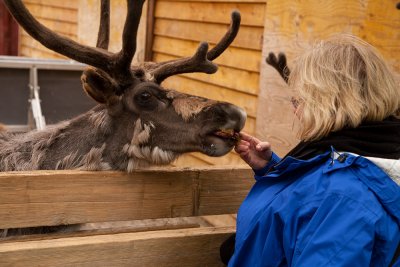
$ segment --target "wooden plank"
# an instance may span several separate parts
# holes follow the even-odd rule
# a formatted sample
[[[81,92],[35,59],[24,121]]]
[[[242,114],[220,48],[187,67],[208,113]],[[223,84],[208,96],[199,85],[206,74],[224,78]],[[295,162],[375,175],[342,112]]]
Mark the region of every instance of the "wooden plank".
[[[229,2],[237,3],[235,2],[244,3],[265,3],[265,1],[259,0],[157,0],[160,1],[166,1],[171,2],[169,1],[182,2],[203,2],[207,3],[224,2]]]
[[[243,180],[247,182],[248,185],[254,185],[253,171],[250,169],[243,169],[239,171],[231,169],[226,169],[224,174],[213,172],[208,173],[204,172],[200,173],[199,185],[200,189],[199,195],[200,203],[198,210],[198,215],[227,214],[237,213],[238,208],[249,191],[250,187],[247,188],[243,187]],[[228,187],[230,193],[227,194]]]
[[[246,168],[248,167],[240,157],[233,151],[228,154],[224,156],[216,158],[214,157],[210,157],[200,153],[196,153],[196,152],[183,155],[175,161],[173,166],[180,167],[184,167],[189,165],[193,167],[198,167],[196,168],[204,167],[212,165],[222,167],[229,167],[233,166]]]
[[[213,215],[201,216],[201,218],[209,224],[215,227],[234,226],[236,226],[236,215],[234,214],[227,214],[223,215]]]
[[[224,25],[212,23],[205,23],[186,21],[171,20],[158,18],[155,23],[154,33],[158,35],[194,41],[207,41],[214,44],[218,42],[226,32],[228,25]],[[231,46],[236,47],[260,50],[262,47],[263,29],[259,27],[242,26],[240,29],[238,34]]]
[[[26,4],[38,4],[44,6],[55,7],[67,9],[77,9],[78,4],[79,0],[58,1],[50,0],[24,0],[23,2]]]
[[[91,222],[114,221],[189,216],[195,216],[203,201],[198,196],[200,182],[205,186],[209,181],[199,182],[200,172],[203,180],[207,175],[218,176],[223,176],[226,181],[231,179],[232,184],[242,183],[242,193],[249,189],[250,184],[244,177],[237,178],[249,170],[236,169],[231,171],[222,168],[204,169],[157,169],[139,171],[129,174],[121,172],[89,172],[67,171],[44,171],[0,173],[0,225],[0,229],[8,228],[83,223]],[[223,213],[231,213],[239,207],[236,200],[233,205]],[[225,195],[231,195],[233,188],[227,185]],[[201,209],[203,214],[207,214],[208,206]],[[229,207],[230,203],[223,203],[224,207]]]
[[[31,37],[24,31],[20,34],[20,45],[25,45],[33,48],[34,49],[40,50],[57,55],[58,53],[48,49],[36,40]]]
[[[194,73],[182,74],[182,76],[201,81],[214,85],[221,86],[250,94],[256,95],[258,94],[259,80],[259,74],[255,72],[251,72],[247,71],[230,68],[229,67],[219,66],[218,71],[212,75],[201,73]],[[154,60],[157,62],[162,62],[178,58],[158,53],[154,53]]]
[[[64,238],[38,241],[17,242],[0,244],[0,266],[31,266],[35,265],[46,266],[178,266],[223,266],[219,257],[219,247],[222,242],[235,231],[235,227],[213,227],[186,229],[145,232],[79,237]]]
[[[217,158],[211,157],[208,156],[203,154],[197,153],[193,153],[196,157],[210,163],[213,163],[213,165],[224,166],[240,166],[247,169],[248,165],[233,151],[230,152],[230,153],[222,157]]]
[[[240,2],[242,3],[220,2],[204,2],[170,1],[158,1],[156,7],[155,14],[157,18],[164,18],[178,20],[208,22],[229,24],[231,19],[229,14],[234,10],[240,10],[242,19],[241,25],[264,27],[265,3],[248,3]]]
[[[172,163],[171,165],[175,167],[182,167],[189,166],[199,168],[205,168],[215,164],[210,163],[207,161],[201,159],[193,155],[191,154],[193,153],[189,153],[181,156]]]
[[[213,61],[217,64],[221,66],[230,67],[238,69],[251,71],[255,72],[259,72],[260,68],[261,53],[260,51],[252,50],[241,48],[230,47],[225,50],[223,54]],[[153,51],[160,53],[178,57],[185,57],[192,56],[196,51],[200,42],[179,39],[175,39],[167,37],[159,36],[155,36],[153,46]],[[213,46],[215,45],[210,45],[210,50]]]
[[[162,85],[166,88],[171,89],[177,90],[184,93],[191,94],[212,99],[231,103],[245,109],[248,115],[249,116],[255,118],[257,110],[257,97],[243,92],[219,86],[214,85],[179,75],[180,76],[173,76],[164,81]]]
[[[45,5],[41,5],[30,3],[25,5],[28,9],[33,15],[36,18],[40,17],[57,21],[63,21],[72,23],[76,24],[77,22],[78,10],[74,9],[55,7]]]
[[[35,47],[29,46],[31,45],[20,44],[19,52],[19,56],[22,56],[36,58],[50,58],[59,59],[63,59],[67,58],[63,56],[62,55],[55,53],[50,50],[46,49],[47,50],[38,49]]]
[[[77,33],[77,24],[66,21],[58,20],[54,20],[43,17],[38,16],[35,18],[39,21],[44,25],[55,32],[67,35],[76,35]]]

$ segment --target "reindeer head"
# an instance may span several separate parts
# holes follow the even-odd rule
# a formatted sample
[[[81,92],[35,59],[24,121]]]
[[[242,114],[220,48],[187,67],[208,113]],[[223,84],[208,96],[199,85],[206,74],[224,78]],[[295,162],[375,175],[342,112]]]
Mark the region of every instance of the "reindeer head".
[[[211,61],[217,58],[232,43],[238,31],[240,22],[240,13],[232,12],[232,22],[228,31],[214,48],[208,51],[208,43],[202,42],[192,57],[158,63],[146,62],[135,66],[131,64],[136,48],[136,36],[144,0],[127,0],[128,10],[122,37],[122,50],[116,54],[107,51],[109,40],[109,16],[110,6],[109,1],[101,1],[101,19],[96,48],[80,44],[53,32],[38,22],[29,12],[20,0],[5,0],[7,7],[22,27],[34,38],[48,48],[70,58],[89,65],[85,70],[82,76],[83,87],[87,94],[100,104],[98,108],[98,125],[102,127],[104,133],[129,142],[124,144],[123,151],[131,156],[153,163],[168,163],[181,153],[198,151],[211,156],[221,156],[230,151],[235,143],[234,135],[243,128],[247,114],[240,108],[231,104],[194,96],[163,88],[160,84],[167,78],[173,75],[194,72],[201,72],[211,74],[217,72],[217,66]],[[229,133],[222,134],[221,130]]]

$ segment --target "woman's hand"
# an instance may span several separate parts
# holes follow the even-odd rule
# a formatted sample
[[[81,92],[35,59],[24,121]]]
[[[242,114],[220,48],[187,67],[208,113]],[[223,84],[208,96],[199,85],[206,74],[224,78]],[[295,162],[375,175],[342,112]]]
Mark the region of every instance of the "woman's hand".
[[[269,162],[272,156],[272,152],[270,143],[266,142],[262,142],[256,138],[241,131],[240,136],[241,140],[235,145],[235,150],[246,163],[254,170],[261,169]]]

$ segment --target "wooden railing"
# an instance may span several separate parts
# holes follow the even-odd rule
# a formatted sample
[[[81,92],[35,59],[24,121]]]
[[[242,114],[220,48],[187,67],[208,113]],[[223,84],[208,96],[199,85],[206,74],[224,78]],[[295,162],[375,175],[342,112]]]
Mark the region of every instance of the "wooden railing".
[[[74,232],[6,238],[0,241],[0,266],[220,266],[219,255],[219,246],[223,240],[235,231],[234,216],[225,214],[235,214],[237,210],[253,183],[251,169],[219,168],[212,169],[157,169],[138,171],[131,174],[116,172],[41,171],[0,173],[0,229],[80,224],[79,232]]]

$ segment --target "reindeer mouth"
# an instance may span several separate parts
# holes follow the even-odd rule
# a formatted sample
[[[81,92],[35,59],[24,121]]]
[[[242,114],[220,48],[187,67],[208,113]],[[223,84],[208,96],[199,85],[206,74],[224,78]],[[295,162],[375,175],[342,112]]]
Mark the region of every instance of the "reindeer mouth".
[[[240,140],[240,136],[239,133],[232,129],[221,129],[214,132],[213,131],[213,135],[217,137],[222,139],[231,140],[235,142],[236,143]]]
[[[228,153],[240,140],[240,135],[238,130],[230,129],[215,129],[209,132],[202,141],[202,147],[201,152],[209,156],[217,157],[222,156]]]

